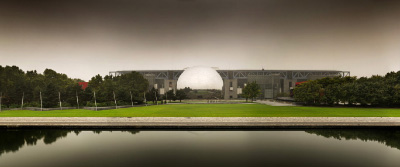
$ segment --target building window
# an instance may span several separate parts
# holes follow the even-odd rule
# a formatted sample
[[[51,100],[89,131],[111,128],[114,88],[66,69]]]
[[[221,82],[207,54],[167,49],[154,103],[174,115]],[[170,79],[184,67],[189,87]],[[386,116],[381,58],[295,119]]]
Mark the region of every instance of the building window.
[[[237,88],[237,94],[242,94],[242,88]]]
[[[230,83],[230,87],[233,87],[233,83],[231,81]]]

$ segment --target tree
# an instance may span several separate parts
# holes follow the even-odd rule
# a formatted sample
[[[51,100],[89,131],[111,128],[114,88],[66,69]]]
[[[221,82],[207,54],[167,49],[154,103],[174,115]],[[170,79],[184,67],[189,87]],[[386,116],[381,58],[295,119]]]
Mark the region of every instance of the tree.
[[[188,98],[186,93],[184,89],[179,89],[181,90],[177,90],[176,93],[176,97],[179,101],[180,99],[180,102],[183,100]]]
[[[154,88],[154,86],[151,90],[146,93],[146,97],[147,101],[153,101],[154,104],[156,104],[156,101],[160,100],[160,95],[158,91],[159,90]]]
[[[102,84],[103,80],[102,76],[100,76],[99,74],[91,78],[91,80],[89,80],[88,84],[88,88],[94,91],[99,91],[100,88]]]
[[[58,101],[59,103],[58,96],[58,90],[54,84],[50,83],[48,84],[47,84],[44,90],[42,90],[43,103],[43,107],[47,108],[51,107],[55,107],[58,106]]]
[[[356,84],[354,83],[345,83],[341,85],[340,90],[339,90],[341,94],[340,93],[341,98],[341,102],[346,103],[346,101],[348,105],[352,105],[357,101],[356,92]]]
[[[0,66],[0,92],[2,92],[2,103],[7,107],[21,107],[22,95],[24,95],[24,106],[40,107],[40,99],[39,94],[42,93],[44,107],[59,107],[59,100],[58,96],[60,91],[62,106],[77,106],[77,95],[79,98],[79,103],[91,105],[89,102],[93,101],[93,92],[96,91],[96,96],[99,102],[103,102],[106,106],[108,102],[113,104],[113,92],[115,91],[118,100],[118,104],[127,103],[131,104],[133,101],[137,103],[142,103],[144,99],[142,93],[148,90],[148,81],[139,73],[135,72],[124,74],[120,76],[107,76],[103,77],[99,75],[94,76],[89,82],[89,86],[84,90],[82,90],[78,83],[84,81],[80,79],[70,79],[67,75],[59,73],[51,69],[45,69],[42,75],[36,71],[29,71],[25,72],[15,66]]]
[[[73,106],[78,106],[77,101],[77,97],[75,96],[78,96],[80,106],[84,105],[83,104],[82,101],[86,99],[83,96],[84,91],[78,83],[75,83],[68,86],[66,92],[62,98],[63,103],[63,105],[66,101],[68,105]],[[63,100],[64,99],[66,100]]]
[[[167,99],[171,102],[172,99],[174,101],[177,100],[177,98],[173,90],[169,90],[166,94],[166,99]]]
[[[328,85],[325,89],[325,97],[324,97],[326,104],[331,105],[335,104],[339,104],[340,100],[340,92],[339,94],[340,85],[335,83],[333,84]]]
[[[0,93],[1,91],[3,95],[2,98],[2,102],[6,107],[14,106],[14,107],[20,102],[24,88],[25,88],[25,73],[20,69],[16,66],[8,66],[4,67],[4,68],[0,66]]]
[[[148,82],[140,73],[136,72],[132,72],[130,73],[124,74],[120,76],[114,77],[114,82],[116,83],[115,88],[116,93],[118,98],[120,99],[123,104],[123,102],[131,104],[131,92],[132,94],[132,101],[136,103],[143,103],[144,99],[143,96],[143,92],[147,91],[148,89]]]
[[[182,89],[186,94],[189,94],[190,90],[191,91],[193,90],[189,87],[184,87],[186,88]]]
[[[321,99],[321,98],[323,95],[322,91],[323,92],[322,86],[320,83],[319,85],[317,81],[310,81],[303,83],[295,87],[294,92],[294,97],[296,101],[304,102],[307,104],[313,104],[320,103]]]
[[[246,103],[249,97],[253,102],[255,100],[253,99],[261,94],[261,90],[258,84],[254,81],[254,82],[247,84],[244,88],[242,94],[243,92],[243,97],[247,98],[246,99]]]
[[[390,105],[393,106],[400,106],[400,71],[396,72],[391,72],[386,74],[385,77],[385,84],[389,86],[388,93],[387,93],[390,99],[387,99],[390,101]]]

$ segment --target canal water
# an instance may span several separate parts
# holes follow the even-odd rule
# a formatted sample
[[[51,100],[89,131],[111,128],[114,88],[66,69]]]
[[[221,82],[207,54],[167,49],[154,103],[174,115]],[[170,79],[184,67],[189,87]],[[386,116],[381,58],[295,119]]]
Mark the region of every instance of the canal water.
[[[286,130],[232,131],[213,131],[205,130],[183,131],[168,131],[108,130],[60,130],[48,129],[44,130],[30,129],[9,130],[2,129],[0,133],[0,167],[25,166],[50,167],[77,166],[169,166],[308,166],[380,166],[400,166],[400,130],[394,129],[389,130],[381,129],[320,129]]]

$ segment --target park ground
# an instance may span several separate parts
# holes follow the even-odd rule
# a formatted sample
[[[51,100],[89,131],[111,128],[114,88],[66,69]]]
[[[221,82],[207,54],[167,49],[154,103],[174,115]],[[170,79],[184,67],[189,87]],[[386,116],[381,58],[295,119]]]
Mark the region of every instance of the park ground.
[[[169,104],[167,105],[159,105],[145,106],[97,111],[80,109],[64,110],[42,111],[18,110],[10,110],[0,112],[0,117],[400,117],[400,108],[371,108],[349,107],[317,107],[295,106],[273,106],[262,104]]]

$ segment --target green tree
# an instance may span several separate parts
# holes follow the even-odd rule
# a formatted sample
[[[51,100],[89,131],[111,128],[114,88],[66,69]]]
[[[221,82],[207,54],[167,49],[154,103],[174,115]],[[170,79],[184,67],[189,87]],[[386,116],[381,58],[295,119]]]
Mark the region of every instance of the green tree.
[[[341,85],[340,90],[341,102],[345,104],[352,105],[357,101],[356,92],[356,84],[354,83],[345,83]]]
[[[43,91],[42,90],[43,107],[47,108],[54,107],[58,106],[59,102],[58,94],[58,90],[54,84],[50,83],[49,84],[48,83]]]
[[[317,81],[310,81],[303,83],[295,87],[294,92],[294,97],[296,101],[304,102],[305,103],[309,105],[310,104],[315,104],[320,103],[322,86],[320,83],[319,85]]]
[[[254,81],[254,82],[247,84],[244,88],[242,93],[244,98],[245,97],[246,99],[246,103],[249,97],[253,102],[255,100],[253,99],[261,94],[261,90],[258,84]]]
[[[99,91],[103,82],[103,78],[102,76],[98,74],[98,75],[95,76],[90,79],[92,80],[89,80],[88,84],[88,88],[92,90],[93,91]]]
[[[156,99],[158,102],[160,99],[160,95],[158,89],[155,89],[154,86],[151,90],[146,93],[146,97],[147,101],[152,101],[154,105],[156,103]]]
[[[177,98],[173,90],[169,90],[166,94],[165,99],[167,99],[171,102],[172,99],[174,101],[177,100]]]
[[[186,88],[182,89],[186,94],[187,94],[191,93],[189,92],[193,90],[189,87],[184,87]]]
[[[2,104],[8,107],[17,107],[19,103],[20,105],[22,95],[25,88],[25,78],[24,73],[22,70],[15,66],[8,66],[4,67],[4,68],[0,66],[0,93],[1,91],[3,95],[2,98]]]
[[[177,99],[181,102],[183,100],[188,98],[188,97],[185,90],[183,89],[178,90],[176,91],[176,95]]]
[[[143,92],[147,91],[149,83],[148,82],[140,73],[136,72],[133,72],[125,74],[113,78],[115,83],[115,89],[117,96],[121,101],[123,104],[123,102],[131,104],[131,93],[132,95],[132,101],[139,104],[143,103],[144,99],[143,96]]]

